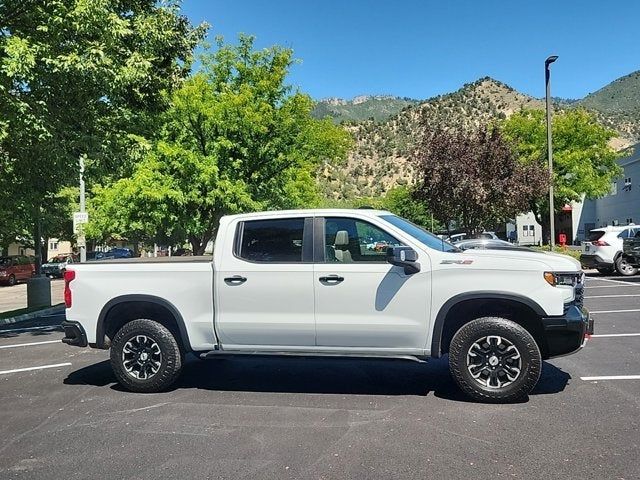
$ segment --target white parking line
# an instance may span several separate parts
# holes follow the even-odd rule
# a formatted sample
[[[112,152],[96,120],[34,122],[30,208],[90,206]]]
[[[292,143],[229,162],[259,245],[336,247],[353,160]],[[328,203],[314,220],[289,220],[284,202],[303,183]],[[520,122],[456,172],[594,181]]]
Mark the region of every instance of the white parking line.
[[[589,337],[592,338],[613,337],[627,337],[640,336],[640,333],[619,333],[615,334],[593,334]]]
[[[61,340],[52,340],[48,341],[36,342],[29,343],[6,345],[0,346],[0,349],[4,349],[11,348],[20,347],[31,346],[47,344],[58,343],[62,343]]]
[[[617,295],[604,295],[586,296],[584,297],[585,299],[590,298],[609,298],[630,297],[640,297],[640,294],[621,294]]]
[[[598,376],[580,377],[582,381],[587,381],[610,380],[640,380],[640,375],[620,375],[616,376]]]
[[[589,284],[593,281],[602,281],[614,283],[623,285],[640,287],[640,284],[637,285],[632,283],[618,280],[607,279],[601,278],[589,278]]]
[[[610,288],[614,288],[633,287],[638,287],[638,285],[628,284],[626,285],[610,285],[590,286],[586,286],[585,289],[591,289]]]
[[[0,375],[15,373],[22,372],[38,370],[71,366],[72,364],[67,362],[67,363],[56,364],[48,365],[33,367],[23,368],[10,370],[0,371]]]
[[[600,314],[619,313],[636,312],[640,312],[640,309],[631,309],[627,310],[614,310],[594,311],[590,311],[591,314]]]

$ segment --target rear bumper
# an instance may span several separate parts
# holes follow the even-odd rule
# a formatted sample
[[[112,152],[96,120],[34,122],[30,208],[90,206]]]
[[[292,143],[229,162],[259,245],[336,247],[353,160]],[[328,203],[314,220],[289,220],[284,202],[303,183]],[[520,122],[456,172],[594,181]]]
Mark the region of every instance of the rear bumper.
[[[583,267],[588,268],[614,268],[614,263],[603,259],[597,255],[584,255],[584,254],[580,256],[580,262]]]
[[[586,341],[594,331],[594,323],[588,311],[575,305],[570,305],[562,316],[544,317],[542,320],[546,345],[546,350],[543,354],[545,358],[555,357],[569,354],[575,352],[585,345]]]
[[[88,343],[85,332],[81,324],[77,322],[69,321],[63,321],[62,325],[64,329],[65,336],[62,340],[63,343],[74,346],[83,347],[88,346]]]

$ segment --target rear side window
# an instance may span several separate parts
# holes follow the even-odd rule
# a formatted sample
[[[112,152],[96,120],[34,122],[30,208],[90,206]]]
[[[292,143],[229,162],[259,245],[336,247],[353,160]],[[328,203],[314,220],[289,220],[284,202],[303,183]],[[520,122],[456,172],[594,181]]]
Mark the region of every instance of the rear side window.
[[[589,232],[588,240],[592,242],[595,241],[599,240],[604,234],[606,232],[597,230],[593,230]]]
[[[239,249],[237,248],[239,257],[254,262],[277,263],[295,263],[302,262],[304,223],[304,218],[293,218],[289,219],[277,219],[250,221],[244,222],[241,233]]]

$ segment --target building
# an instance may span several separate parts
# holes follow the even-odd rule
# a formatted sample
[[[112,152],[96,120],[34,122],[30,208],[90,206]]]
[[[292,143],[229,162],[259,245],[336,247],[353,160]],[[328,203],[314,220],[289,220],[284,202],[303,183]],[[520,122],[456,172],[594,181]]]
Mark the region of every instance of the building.
[[[559,243],[559,234],[565,234],[568,244],[578,244],[586,239],[589,231],[595,228],[611,225],[626,225],[632,223],[640,223],[640,143],[630,148],[631,154],[617,161],[623,170],[622,175],[612,183],[610,193],[602,198],[594,199],[587,199],[582,202],[574,202],[569,205],[565,205],[560,213],[556,214],[555,224],[556,242]],[[516,219],[517,240],[519,244],[530,245],[542,243],[542,228],[536,221],[532,213],[519,215]]]
[[[73,252],[72,243],[69,241],[63,241],[56,238],[50,238],[48,241],[48,258],[47,260],[61,254],[68,254]],[[8,255],[34,255],[35,253],[32,248],[27,248],[18,243],[9,244],[7,252]]]

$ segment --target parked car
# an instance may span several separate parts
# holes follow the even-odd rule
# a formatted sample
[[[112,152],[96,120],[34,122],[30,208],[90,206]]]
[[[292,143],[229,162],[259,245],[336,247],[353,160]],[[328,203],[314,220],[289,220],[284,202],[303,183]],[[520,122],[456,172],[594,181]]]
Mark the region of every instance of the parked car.
[[[70,254],[62,254],[56,256],[52,258],[46,263],[41,266],[41,273],[54,278],[62,278],[67,266],[78,262],[77,256]]]
[[[610,226],[594,229],[590,231],[587,241],[582,242],[582,253],[580,257],[580,262],[584,268],[596,268],[601,274],[610,274],[617,272],[621,275],[628,276],[638,274],[638,268],[629,264],[623,255],[623,240],[627,238],[634,237],[640,229],[639,225],[629,225],[627,226]]]
[[[624,239],[623,242],[623,252],[624,260],[630,265],[635,268],[640,268],[640,228],[639,228],[635,235]]]
[[[133,252],[130,248],[125,248],[115,247],[110,250],[104,254],[104,258],[129,258],[133,257]]]
[[[455,246],[462,250],[477,249],[500,250],[527,251],[531,253],[532,249],[522,246],[518,246],[508,242],[498,239],[479,238],[481,239],[476,239],[464,240],[454,243]]]
[[[16,284],[17,282],[26,280],[32,277],[35,273],[35,265],[33,259],[26,256],[7,256],[3,257],[0,257],[0,284],[12,286]]]
[[[494,402],[509,401],[525,396],[536,386],[544,359],[580,350],[594,326],[583,306],[584,275],[577,261],[567,256],[553,256],[536,252],[471,250],[464,252],[406,220],[383,210],[306,210],[253,213],[222,217],[211,261],[202,257],[180,258],[126,259],[73,265],[65,274],[65,344],[110,350],[111,366],[119,383],[134,392],[156,392],[167,388],[180,376],[185,354],[191,352],[204,359],[238,355],[293,355],[382,357],[421,360],[447,354],[452,376],[463,391],[475,399]],[[389,245],[385,253],[367,250],[365,237],[372,231]]]

